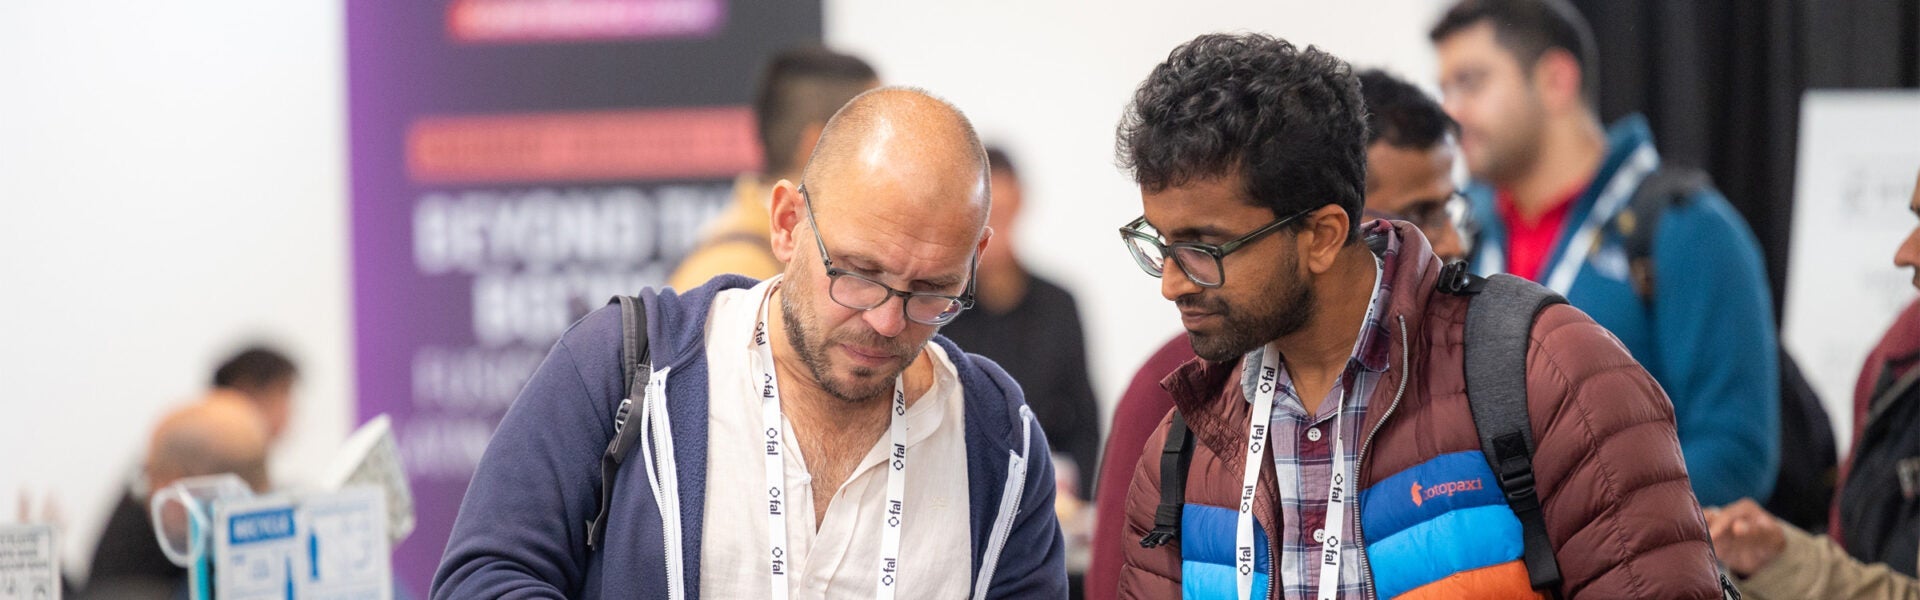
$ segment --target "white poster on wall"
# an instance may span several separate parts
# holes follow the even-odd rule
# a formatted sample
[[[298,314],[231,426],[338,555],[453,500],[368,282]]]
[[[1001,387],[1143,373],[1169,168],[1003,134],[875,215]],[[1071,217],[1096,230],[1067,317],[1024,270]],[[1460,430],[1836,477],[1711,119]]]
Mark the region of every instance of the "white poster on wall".
[[[1851,446],[1853,387],[1867,354],[1889,327],[1895,315],[1916,297],[1911,273],[1895,267],[1891,259],[1899,243],[1917,226],[1909,206],[1920,166],[1920,91],[1809,91],[1802,103],[1796,184],[1782,337],[1830,415],[1842,456]]]

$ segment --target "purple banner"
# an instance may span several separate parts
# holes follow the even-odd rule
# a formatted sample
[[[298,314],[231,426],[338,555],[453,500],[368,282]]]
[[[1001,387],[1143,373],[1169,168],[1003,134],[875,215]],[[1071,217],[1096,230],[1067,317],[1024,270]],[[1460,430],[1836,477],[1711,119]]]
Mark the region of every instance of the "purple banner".
[[[394,574],[404,590],[424,597],[472,472],[499,419],[551,345],[572,321],[616,295],[659,284],[696,240],[698,227],[730,202],[733,175],[757,168],[758,153],[747,103],[762,60],[782,48],[821,37],[820,2],[728,3],[724,0],[450,0],[419,2],[347,1],[353,271],[358,422],[384,412],[391,416],[415,497],[417,528],[395,551]]]

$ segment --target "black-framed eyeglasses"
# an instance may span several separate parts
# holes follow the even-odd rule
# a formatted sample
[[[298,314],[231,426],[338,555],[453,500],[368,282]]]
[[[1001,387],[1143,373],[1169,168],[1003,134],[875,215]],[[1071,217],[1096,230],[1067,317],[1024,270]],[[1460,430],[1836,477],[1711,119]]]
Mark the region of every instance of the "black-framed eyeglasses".
[[[1297,219],[1318,209],[1314,207],[1275,220],[1247,234],[1218,246],[1204,243],[1190,242],[1161,243],[1158,232],[1141,216],[1119,230],[1122,239],[1139,266],[1148,274],[1155,277],[1163,277],[1166,260],[1170,256],[1187,277],[1196,284],[1208,288],[1220,287],[1224,282],[1224,270],[1222,261],[1226,256]]]
[[[868,311],[884,305],[896,296],[902,298],[902,311],[906,319],[921,324],[939,326],[950,322],[964,311],[973,307],[975,302],[975,283],[977,279],[978,253],[971,259],[967,285],[964,292],[958,296],[896,290],[872,278],[834,266],[818,230],[807,188],[804,183],[797,188],[804,204],[809,227],[813,231],[826,274],[829,278],[829,296],[837,303],[847,308],[859,311]]]

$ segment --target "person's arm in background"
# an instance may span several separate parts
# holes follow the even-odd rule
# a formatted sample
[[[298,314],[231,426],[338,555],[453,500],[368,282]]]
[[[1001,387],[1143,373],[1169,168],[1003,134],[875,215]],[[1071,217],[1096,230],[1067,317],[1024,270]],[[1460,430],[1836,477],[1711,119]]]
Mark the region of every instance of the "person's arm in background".
[[[1779,376],[1770,290],[1757,245],[1748,227],[1716,192],[1704,192],[1665,211],[1652,248],[1655,276],[1652,318],[1654,364],[1647,365],[1672,399],[1683,453],[1696,497],[1703,506],[1721,505],[1744,497],[1769,498],[1777,475],[1779,456]]]
[[[1759,600],[1814,598],[1837,600],[1920,600],[1920,582],[1894,571],[1884,564],[1862,564],[1824,536],[1814,536],[1779,520],[1748,498],[1721,509],[1708,509],[1706,515],[1716,551],[1731,572],[1740,577],[1736,582],[1744,595]]]

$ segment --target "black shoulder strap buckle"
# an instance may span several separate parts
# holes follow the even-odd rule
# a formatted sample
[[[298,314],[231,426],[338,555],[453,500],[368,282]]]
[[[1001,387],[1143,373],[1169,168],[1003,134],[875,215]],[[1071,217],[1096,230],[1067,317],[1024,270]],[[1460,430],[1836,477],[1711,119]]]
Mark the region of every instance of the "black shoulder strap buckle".
[[[1156,548],[1179,538],[1183,508],[1187,470],[1191,462],[1193,447],[1192,436],[1182,414],[1177,409],[1173,411],[1161,458],[1161,502],[1156,509],[1153,530],[1141,539],[1140,543],[1143,548]]]
[[[1463,296],[1470,296],[1479,294],[1486,286],[1487,280],[1471,273],[1466,261],[1456,261],[1443,266],[1436,287],[1438,291],[1452,295]]]
[[[1534,321],[1550,305],[1566,303],[1562,297],[1537,284],[1506,274],[1484,279],[1473,277],[1455,288],[1473,288],[1476,295],[1468,306],[1464,347],[1464,363],[1468,400],[1488,465],[1497,478],[1510,508],[1522,525],[1523,559],[1533,588],[1557,595],[1562,579],[1545,526],[1531,460],[1535,447],[1529,418],[1526,390],[1526,359]],[[1455,281],[1462,281],[1458,272]]]
[[[646,317],[643,302],[634,297],[622,295],[609,302],[620,304],[623,338],[622,353],[620,357],[626,388],[619,404],[612,412],[614,433],[601,459],[601,469],[599,503],[596,517],[587,523],[587,543],[589,550],[596,550],[604,543],[605,529],[610,511],[613,485],[623,463],[639,435],[641,427],[629,427],[629,421],[638,409],[634,404],[636,394],[644,395],[650,377],[651,369]]]

